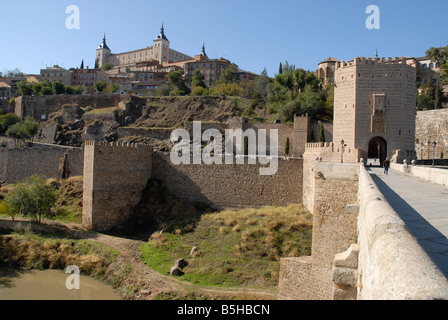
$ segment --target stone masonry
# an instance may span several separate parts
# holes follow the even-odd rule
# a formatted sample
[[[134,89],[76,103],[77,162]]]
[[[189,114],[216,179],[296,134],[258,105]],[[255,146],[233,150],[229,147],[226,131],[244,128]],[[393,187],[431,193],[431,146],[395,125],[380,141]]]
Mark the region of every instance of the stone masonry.
[[[349,164],[314,162],[313,166],[314,178],[314,189],[305,192],[314,192],[312,251],[312,256],[281,259],[280,264],[279,287],[278,293],[281,298],[303,300],[331,300],[342,296],[353,299],[356,295],[354,288],[348,288],[344,285],[336,285],[333,279],[336,274],[336,281],[341,272],[335,272],[333,264],[336,255],[345,251],[356,241],[358,213],[352,207],[356,208],[358,188],[358,177],[359,165]]]
[[[336,69],[335,77],[334,118],[334,124],[333,141],[338,145],[343,139],[347,146],[361,150],[363,159],[376,157],[383,161],[386,157],[393,158],[400,163],[403,159],[411,160],[415,158],[415,133],[416,91],[415,87],[416,77],[416,72],[415,68],[406,64],[407,59],[402,58],[376,59],[356,58],[348,63],[343,63],[341,67]]]
[[[152,146],[131,144],[125,145],[87,142],[85,146],[84,165],[83,200],[83,225],[92,230],[105,231],[118,226],[126,220],[132,213],[134,208],[140,200],[143,192],[151,175],[152,151]]]
[[[441,158],[448,159],[448,109],[435,110],[421,111],[417,112],[416,125],[416,151],[418,159],[433,159],[434,155],[436,160]],[[435,141],[437,142],[435,153],[431,144]],[[431,143],[427,144],[429,140]]]

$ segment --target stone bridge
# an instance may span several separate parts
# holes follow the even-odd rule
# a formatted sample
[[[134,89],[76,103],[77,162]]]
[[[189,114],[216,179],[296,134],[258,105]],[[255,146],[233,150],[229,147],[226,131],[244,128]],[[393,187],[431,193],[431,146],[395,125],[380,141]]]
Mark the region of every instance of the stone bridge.
[[[314,200],[308,206],[312,208],[314,216],[312,255],[308,257],[282,259],[280,268],[279,297],[285,299],[361,300],[448,299],[448,169],[392,164],[392,168],[386,176],[381,168],[368,167],[358,164],[344,164],[317,161],[303,176],[311,175],[313,181],[309,197]]]

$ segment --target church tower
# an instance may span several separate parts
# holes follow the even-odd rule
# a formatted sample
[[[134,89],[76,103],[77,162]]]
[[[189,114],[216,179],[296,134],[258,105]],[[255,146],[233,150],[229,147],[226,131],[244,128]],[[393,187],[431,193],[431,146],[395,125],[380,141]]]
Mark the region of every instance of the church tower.
[[[153,57],[154,59],[159,61],[160,64],[163,64],[163,61],[169,60],[169,54],[170,42],[166,36],[165,35],[163,22],[162,25],[160,33],[157,37],[153,42]]]
[[[101,68],[104,64],[108,62],[108,58],[111,54],[111,50],[109,48],[106,43],[106,36],[104,35],[103,41],[97,49],[96,58],[96,64],[95,62],[96,67]]]

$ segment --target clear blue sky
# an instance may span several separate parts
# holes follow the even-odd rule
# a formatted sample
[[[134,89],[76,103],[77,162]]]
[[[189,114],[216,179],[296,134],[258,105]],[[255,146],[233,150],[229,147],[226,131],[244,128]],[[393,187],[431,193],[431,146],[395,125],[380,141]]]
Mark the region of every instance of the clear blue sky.
[[[266,67],[270,77],[278,72],[279,63],[285,61],[308,70],[316,70],[318,63],[330,56],[348,61],[357,56],[372,57],[377,48],[380,56],[424,56],[425,50],[433,46],[444,46],[448,44],[448,0],[315,0],[311,1],[293,0],[197,0],[193,1],[181,0],[128,0],[122,1],[106,0],[34,0],[12,1],[0,0],[0,72],[17,68],[26,73],[39,73],[41,68],[58,64],[66,68],[79,67],[83,58],[86,65],[94,66],[95,52],[106,32],[108,45],[114,53],[140,49],[152,45],[152,40],[158,35],[162,21],[172,48],[192,56],[200,53],[204,41],[209,58],[223,57],[230,60],[246,70],[259,73]],[[365,12],[368,5],[377,5],[380,10],[380,30],[368,30],[364,24],[368,16]],[[66,28],[66,7],[74,4],[80,8],[80,30],[70,30]]]

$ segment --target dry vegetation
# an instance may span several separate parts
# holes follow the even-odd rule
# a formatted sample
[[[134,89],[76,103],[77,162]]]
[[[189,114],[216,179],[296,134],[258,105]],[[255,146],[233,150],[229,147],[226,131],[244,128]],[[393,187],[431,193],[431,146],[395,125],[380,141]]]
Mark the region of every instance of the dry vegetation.
[[[146,244],[140,248],[144,261],[153,269],[163,274],[167,274],[176,260],[183,258],[190,263],[184,270],[185,274],[179,278],[199,285],[226,286],[244,286],[274,289],[278,282],[279,261],[281,257],[287,257],[307,255],[311,253],[312,218],[301,205],[291,205],[287,207],[269,207],[258,209],[228,210],[216,213],[203,215],[200,221],[194,225],[189,225],[181,229],[177,229],[171,233],[155,232]],[[190,258],[190,251],[194,245],[198,249]]]

